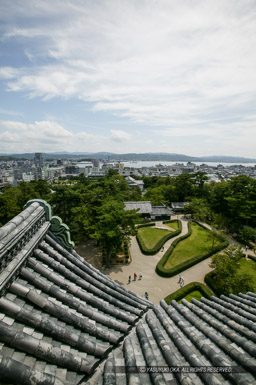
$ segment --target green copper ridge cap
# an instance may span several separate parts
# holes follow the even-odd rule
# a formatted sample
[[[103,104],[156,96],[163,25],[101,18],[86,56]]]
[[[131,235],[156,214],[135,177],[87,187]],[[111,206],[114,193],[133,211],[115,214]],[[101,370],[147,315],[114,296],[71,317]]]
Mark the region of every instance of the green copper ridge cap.
[[[61,218],[57,216],[53,216],[51,219],[51,225],[50,230],[58,240],[64,248],[70,249],[74,248],[75,245],[73,241],[71,241],[70,231],[68,226],[67,225],[63,223]]]
[[[41,199],[34,199],[29,201],[28,201],[24,207],[24,209],[31,205],[31,204],[35,202],[37,203],[44,208],[46,215],[46,220],[50,222],[51,224],[50,229],[49,229],[59,242],[64,248],[70,249],[74,248],[75,245],[71,238],[69,227],[65,224],[63,223],[61,218],[57,216],[52,216],[52,209],[50,205],[45,201]]]
[[[37,203],[44,208],[46,215],[46,220],[49,221],[51,220],[52,216],[52,209],[50,205],[45,201],[41,199],[33,199],[31,200],[30,200],[25,204],[24,209],[25,209],[33,203]]]

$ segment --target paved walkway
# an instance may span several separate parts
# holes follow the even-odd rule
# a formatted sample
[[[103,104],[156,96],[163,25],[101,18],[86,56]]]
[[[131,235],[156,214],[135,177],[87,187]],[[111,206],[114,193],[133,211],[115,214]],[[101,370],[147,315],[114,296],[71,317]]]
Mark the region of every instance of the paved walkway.
[[[178,275],[170,278],[164,278],[159,276],[155,271],[156,265],[163,255],[163,254],[175,239],[188,232],[187,220],[182,216],[178,218],[182,221],[182,230],[181,234],[167,241],[164,247],[164,252],[159,251],[155,256],[147,256],[141,253],[136,237],[132,237],[130,249],[132,257],[132,262],[128,265],[114,265],[107,269],[101,265],[101,255],[99,249],[94,245],[94,241],[83,243],[77,248],[77,252],[82,256],[84,256],[86,260],[112,279],[119,283],[128,289],[138,294],[143,296],[147,290],[149,294],[149,299],[154,302],[157,303],[168,295],[180,288],[178,281]],[[208,258],[203,261],[188,269],[181,273],[184,279],[185,285],[195,281],[204,283],[204,276],[212,270],[209,266],[211,258]],[[134,281],[133,276],[135,272],[138,277],[140,272],[142,275],[142,279]],[[171,229],[158,221],[157,226],[163,228]],[[239,243],[230,237],[229,242],[232,243],[239,244]],[[255,255],[252,250],[248,250],[247,254]],[[132,275],[132,280],[130,284],[128,282],[129,275]],[[246,252],[243,247],[243,252]]]
[[[155,271],[156,266],[166,250],[167,250],[174,240],[188,232],[187,220],[183,218],[179,218],[182,222],[182,230],[181,234],[167,241],[164,246],[164,252],[159,251],[156,255],[150,256],[144,255],[140,250],[136,237],[132,237],[130,249],[132,257],[132,262],[128,265],[122,265],[112,266],[108,269],[102,269],[102,272],[114,280],[125,286],[130,290],[140,295],[144,295],[147,290],[150,300],[156,303],[159,303],[161,299],[165,298],[166,296],[180,288],[178,281],[178,275],[170,278],[164,278],[159,276]],[[196,281],[204,283],[204,276],[212,270],[209,266],[210,258],[209,258],[181,273],[184,279],[185,285],[191,282]],[[138,277],[140,272],[142,275],[142,279],[134,281],[133,276],[135,272]],[[130,284],[128,282],[129,275],[132,275],[132,280]]]

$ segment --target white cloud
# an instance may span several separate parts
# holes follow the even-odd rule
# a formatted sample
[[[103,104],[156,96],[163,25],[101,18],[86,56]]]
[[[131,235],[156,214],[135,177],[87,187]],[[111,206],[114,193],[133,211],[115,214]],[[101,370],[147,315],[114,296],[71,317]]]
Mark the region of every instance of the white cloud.
[[[73,152],[77,151],[82,152],[94,152],[108,150],[110,151],[113,145],[113,141],[116,142],[116,151],[119,152],[126,147],[120,147],[121,142],[125,142],[131,138],[129,134],[120,130],[111,130],[111,133],[104,135],[92,134],[82,131],[74,133],[54,121],[37,121],[29,124],[17,121],[2,121],[0,123],[0,153],[19,152],[17,153],[44,151],[46,152],[61,151],[66,151]]]
[[[15,77],[19,76],[19,71],[14,68],[10,67],[0,67],[0,78],[4,79],[8,79],[17,78]]]
[[[113,141],[120,142],[126,141],[131,139],[131,135],[128,133],[121,130],[111,130],[111,138]]]
[[[4,109],[5,108],[0,108],[0,114],[7,115],[19,116],[24,115],[20,112],[18,112],[14,110]]]
[[[35,2],[14,0],[11,4],[5,0],[0,6],[0,11],[6,23],[2,29],[2,40],[6,43],[22,39],[25,55],[37,65],[28,67],[22,65],[18,68],[4,67],[0,70],[0,76],[5,79],[8,91],[23,91],[32,98],[37,97],[47,100],[52,98],[77,99],[92,103],[92,109],[97,113],[104,111],[136,123],[147,125],[149,129],[167,137],[205,136],[209,139],[238,132],[243,136],[245,122],[255,109],[256,87],[256,22],[256,6],[254,0],[225,0],[221,1],[187,0],[176,1],[162,0],[138,0],[61,1],[39,0]],[[121,130],[112,130],[112,141],[127,141],[130,134]],[[252,126],[256,124],[256,119],[250,119]],[[230,123],[231,117],[235,118],[237,123]],[[30,23],[25,23],[28,17]]]

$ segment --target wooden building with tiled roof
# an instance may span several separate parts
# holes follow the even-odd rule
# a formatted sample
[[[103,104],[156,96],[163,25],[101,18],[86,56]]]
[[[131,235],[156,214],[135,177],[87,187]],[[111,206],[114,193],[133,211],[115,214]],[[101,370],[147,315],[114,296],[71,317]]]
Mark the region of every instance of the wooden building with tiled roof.
[[[184,300],[179,306],[174,300],[171,307],[163,301],[157,305],[133,293],[107,277],[90,265],[74,251],[67,227],[58,217],[52,217],[50,207],[45,201],[29,201],[23,212],[0,229],[0,384],[31,385],[93,385],[186,384],[204,384],[208,385],[226,384],[256,384],[256,294],[250,293],[227,297],[193,300],[191,304]]]

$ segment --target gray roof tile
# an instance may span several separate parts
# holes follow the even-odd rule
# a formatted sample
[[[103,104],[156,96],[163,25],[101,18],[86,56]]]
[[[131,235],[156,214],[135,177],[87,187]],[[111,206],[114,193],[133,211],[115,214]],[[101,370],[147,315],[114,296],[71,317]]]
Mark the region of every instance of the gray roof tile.
[[[70,252],[60,245],[47,229],[50,225],[45,216],[41,201],[40,206],[36,202],[0,231],[0,249],[2,254],[19,243],[19,254],[26,264],[20,266],[18,254],[11,253],[6,267],[0,265],[2,288],[0,300],[0,381],[17,384],[17,378],[22,375],[26,384],[63,385],[102,385],[175,384],[190,385],[212,385],[223,384],[248,385],[256,384],[255,362],[256,352],[256,294],[251,292],[235,296],[196,300],[189,303],[183,300],[180,306],[174,301],[170,307],[163,302],[159,305],[155,305],[121,286],[107,277],[81,258],[74,250]],[[194,372],[202,367],[224,366],[243,367],[245,372],[211,373]],[[155,372],[143,373],[139,371],[126,372],[127,368],[141,367],[177,367],[181,370],[176,373]],[[34,242],[29,253],[25,253],[24,234],[38,224],[33,235]],[[13,281],[7,281],[11,276]]]

